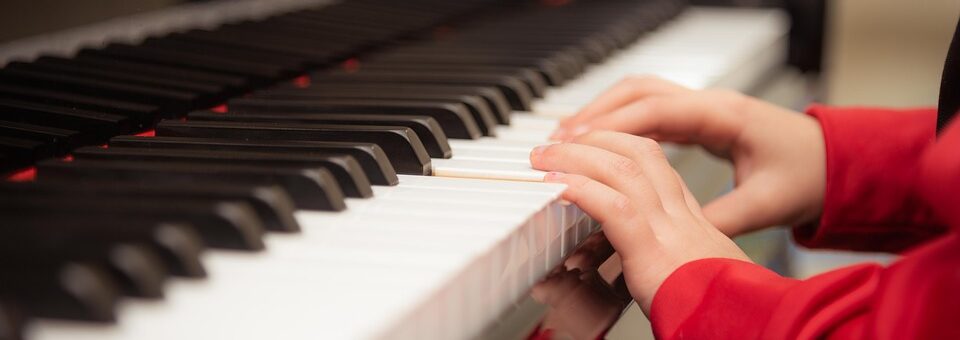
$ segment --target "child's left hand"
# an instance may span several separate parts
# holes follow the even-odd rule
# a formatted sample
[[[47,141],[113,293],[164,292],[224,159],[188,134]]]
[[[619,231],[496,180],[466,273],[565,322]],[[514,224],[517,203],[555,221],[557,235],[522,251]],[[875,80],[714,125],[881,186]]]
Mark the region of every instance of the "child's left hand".
[[[563,198],[576,204],[601,224],[606,236],[622,258],[624,275],[631,294],[644,310],[648,312],[656,291],[668,276],[685,263],[703,258],[729,258],[749,261],[746,255],[727,237],[705,219],[697,202],[678,175],[668,162],[658,143],[650,139],[617,132],[591,132],[576,138],[571,142],[538,147],[530,155],[533,168],[550,171],[544,181],[568,184]]]

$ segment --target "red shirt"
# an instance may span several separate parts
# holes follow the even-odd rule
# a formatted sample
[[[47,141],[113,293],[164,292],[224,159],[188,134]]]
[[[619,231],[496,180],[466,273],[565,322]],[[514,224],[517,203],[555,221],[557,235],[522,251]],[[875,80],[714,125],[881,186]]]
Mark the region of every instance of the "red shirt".
[[[932,109],[911,110],[845,109],[815,106],[807,112],[820,120],[826,141],[827,173],[823,214],[818,223],[798,227],[793,231],[796,242],[809,247],[900,252],[903,257],[888,267],[871,264],[858,265],[832,271],[804,280],[784,278],[756,264],[726,259],[707,259],[690,262],[677,269],[660,287],[653,301],[650,316],[657,337],[663,339],[752,339],[868,338],[873,339],[960,339],[960,122],[955,122],[936,136],[936,111]]]

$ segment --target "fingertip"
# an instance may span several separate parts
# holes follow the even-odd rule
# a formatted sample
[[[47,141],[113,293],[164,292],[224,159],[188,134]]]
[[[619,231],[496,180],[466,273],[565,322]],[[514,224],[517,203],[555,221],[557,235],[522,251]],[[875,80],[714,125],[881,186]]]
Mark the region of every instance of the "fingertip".
[[[554,141],[560,141],[565,140],[568,134],[567,130],[564,128],[559,128],[551,134],[549,138],[549,140]]]
[[[531,150],[530,157],[531,163],[536,163],[536,161],[540,159],[541,156],[544,152],[548,145],[541,145],[536,147],[535,147]]]
[[[565,175],[564,173],[556,172],[549,172],[544,175],[544,182],[548,182],[553,183],[560,182],[564,179]]]
[[[571,129],[566,135],[564,141],[570,141],[574,139],[591,131],[591,127],[587,125],[580,125]]]

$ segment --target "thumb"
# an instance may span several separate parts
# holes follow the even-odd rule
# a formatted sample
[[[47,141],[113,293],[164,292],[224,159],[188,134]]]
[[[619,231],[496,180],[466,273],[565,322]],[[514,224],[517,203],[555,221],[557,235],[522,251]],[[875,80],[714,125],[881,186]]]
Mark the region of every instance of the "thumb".
[[[784,215],[780,210],[784,209],[782,205],[767,199],[765,194],[771,190],[769,185],[754,178],[746,181],[730,192],[715,199],[703,207],[702,211],[705,218],[727,236],[731,237],[781,223],[778,217]]]

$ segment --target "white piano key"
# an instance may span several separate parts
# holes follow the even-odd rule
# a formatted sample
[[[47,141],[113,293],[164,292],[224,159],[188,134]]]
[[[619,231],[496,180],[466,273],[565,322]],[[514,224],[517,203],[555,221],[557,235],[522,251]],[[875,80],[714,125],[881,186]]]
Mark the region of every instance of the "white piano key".
[[[434,159],[432,163],[434,176],[445,177],[475,178],[505,180],[538,182],[543,181],[546,172],[531,168],[529,162],[493,161],[489,160],[457,159]]]

